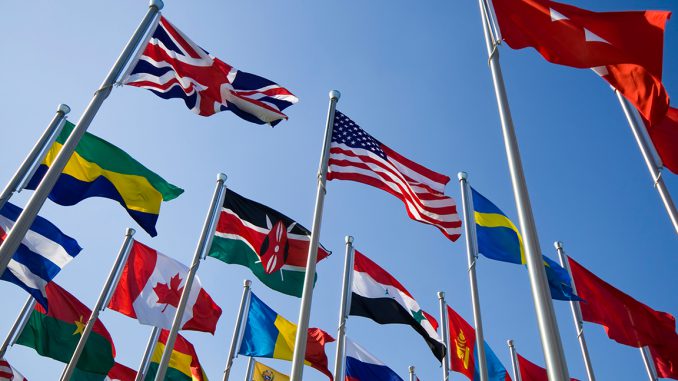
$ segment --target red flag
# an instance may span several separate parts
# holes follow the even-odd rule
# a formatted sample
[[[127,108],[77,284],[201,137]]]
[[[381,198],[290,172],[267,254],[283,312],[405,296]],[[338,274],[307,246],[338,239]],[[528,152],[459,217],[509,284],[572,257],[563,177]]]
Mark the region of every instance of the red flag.
[[[674,173],[678,175],[678,150],[675,148],[678,147],[678,109],[670,107],[664,118],[659,123],[652,125],[645,119],[646,127],[652,141],[665,167]]]
[[[314,368],[326,375],[332,380],[333,379],[332,374],[329,370],[328,365],[328,359],[325,350],[325,345],[336,340],[326,332],[318,328],[308,328],[306,350],[304,359]]]
[[[667,378],[678,379],[678,335],[675,334],[667,336],[663,343],[649,347],[659,378]]]
[[[669,98],[661,82],[662,70],[664,28],[671,12],[661,11],[610,12],[594,12],[547,0],[494,0],[495,11],[504,40],[514,49],[533,47],[547,60],[553,63],[580,68],[592,68],[634,104],[645,118],[653,124],[659,122],[665,115],[669,106]]]
[[[137,373],[136,371],[126,366],[116,362],[109,372],[106,379],[103,381],[134,381],[136,377]]]
[[[667,337],[675,335],[675,319],[671,314],[654,310],[612,286],[596,276],[571,258],[568,258],[571,268],[573,278],[578,294],[584,301],[580,303],[583,319],[586,321],[603,325],[609,338],[623,344],[635,347],[639,347],[664,343]]]
[[[517,354],[519,368],[521,376],[522,381],[549,381],[546,369],[543,368],[531,362],[523,357],[519,354]],[[570,381],[579,381],[579,380],[572,378],[571,377]]]

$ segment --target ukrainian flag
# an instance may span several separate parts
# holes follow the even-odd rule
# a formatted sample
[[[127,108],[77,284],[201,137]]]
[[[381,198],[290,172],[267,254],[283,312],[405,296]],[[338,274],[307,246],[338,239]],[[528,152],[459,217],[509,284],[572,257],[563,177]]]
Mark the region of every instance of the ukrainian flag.
[[[158,235],[155,228],[162,201],[169,201],[179,196],[184,190],[169,183],[117,147],[98,137],[89,133],[85,133],[49,195],[51,201],[64,206],[70,206],[90,197],[103,197],[118,201],[141,227],[152,236]],[[48,152],[26,188],[35,190],[59,152],[75,126],[67,120],[62,131]]]
[[[497,206],[471,187],[472,198],[476,225],[476,233],[479,253],[491,259],[518,264],[526,264],[522,237],[518,229],[513,223]],[[572,291],[571,280],[567,271],[557,263],[545,256],[543,258],[552,298],[559,300],[582,300]]]

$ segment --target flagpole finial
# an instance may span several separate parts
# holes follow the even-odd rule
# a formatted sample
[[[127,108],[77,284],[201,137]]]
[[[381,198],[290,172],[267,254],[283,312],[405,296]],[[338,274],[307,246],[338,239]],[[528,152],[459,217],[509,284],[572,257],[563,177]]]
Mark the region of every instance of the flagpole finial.
[[[513,341],[512,339],[508,339],[507,342],[508,347],[511,348],[513,347]]]
[[[217,174],[217,181],[220,181],[225,182],[227,179],[228,178],[226,174],[222,173],[218,173],[220,174]]]
[[[554,244],[554,248],[555,246],[556,250],[559,250],[563,248],[563,243],[560,241],[555,241]]]
[[[64,104],[59,104],[58,109],[57,107],[57,112],[60,112],[64,114],[64,115],[68,114],[71,110],[71,109],[68,105]]]
[[[409,368],[408,368],[410,373],[414,373],[415,367],[413,366],[409,366]]]
[[[445,293],[442,291],[438,291],[437,294],[439,300],[443,300],[445,296]]]
[[[243,286],[246,287],[250,287],[252,282],[251,280],[247,279],[243,281]]]
[[[164,6],[164,4],[162,0],[150,0],[149,3],[149,7],[154,7],[158,9],[158,10],[162,10]]]
[[[136,230],[132,228],[129,228],[129,226],[126,230],[125,234],[126,236],[130,236],[130,237],[134,235],[136,232]]]
[[[458,178],[460,181],[463,180],[467,180],[468,174],[466,172],[460,171],[462,172],[458,172]]]
[[[329,93],[329,97],[330,99],[334,99],[339,100],[341,96],[341,93],[337,90],[331,90]]]
[[[349,235],[348,235],[346,236],[345,237],[345,241],[348,245],[348,243],[353,243],[354,239],[354,237]]]

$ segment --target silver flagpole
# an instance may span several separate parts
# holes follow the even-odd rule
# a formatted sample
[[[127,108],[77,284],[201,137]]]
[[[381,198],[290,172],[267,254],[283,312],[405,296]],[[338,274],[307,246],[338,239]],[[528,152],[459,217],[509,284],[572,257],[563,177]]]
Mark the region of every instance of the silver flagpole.
[[[248,360],[247,368],[245,377],[245,381],[251,381],[253,377],[254,365],[254,359],[253,357],[249,357]]]
[[[104,101],[108,97],[115,82],[129,60],[133,56],[137,46],[163,5],[162,0],[150,0],[149,8],[144,18],[125,47],[87,107],[57,156],[28,202],[26,206],[0,247],[0,274],[4,273],[6,267],[31,225],[73,153],[81,138],[84,134]]]
[[[244,280],[243,285],[243,291],[235,326],[230,346],[225,369],[223,373],[223,381],[228,381],[232,364],[234,359],[236,350],[240,342],[241,333],[243,324],[249,311],[249,301],[251,290],[251,280]]]
[[[650,381],[658,381],[658,377],[657,372],[654,365],[651,353],[650,353],[648,348],[645,346],[639,348],[641,355],[643,359],[646,370]]]
[[[409,381],[415,381],[415,367],[413,366],[409,366],[408,371],[409,369]],[[336,380],[336,377],[335,378]]]
[[[448,320],[448,316],[446,308],[445,293],[440,290],[437,294],[439,300],[441,333],[443,337],[443,342],[446,348],[445,355],[442,361],[443,377],[443,381],[449,381],[450,365],[450,357],[451,353],[449,339],[450,338]]]
[[[345,236],[346,248],[343,280],[342,285],[342,293],[341,300],[337,333],[337,342],[335,359],[334,380],[343,380],[344,352],[345,342],[346,324],[350,311],[350,306],[352,283],[354,249],[352,245],[354,237],[350,236]]]
[[[188,273],[186,277],[183,291],[177,307],[173,322],[167,338],[163,354],[159,364],[155,379],[157,381],[163,381],[175,342],[177,333],[180,328],[193,281],[201,260],[209,249],[212,242],[216,225],[223,202],[226,190],[225,182],[227,178],[226,174],[220,173],[217,176],[217,181],[215,189],[194,255],[193,260]]]
[[[122,272],[121,270],[125,263],[132,247],[133,237],[135,230],[131,228],[127,228],[122,246],[112,268],[111,269],[98,299],[84,328],[77,345],[69,362],[63,372],[61,377],[61,381],[69,381],[74,371],[91,332],[98,318],[99,312],[106,308],[107,300],[111,290],[116,287]]]
[[[499,60],[499,53],[498,46],[492,39],[491,27],[484,0],[479,0],[481,15],[489,60],[503,133],[505,146],[511,177],[514,195],[524,242],[525,254],[542,347],[544,354],[549,380],[554,381],[569,381],[568,371],[546,276],[538,238],[525,178],[516,135],[511,115]]]
[[[0,348],[0,359],[3,359],[8,348],[14,344],[17,337],[23,330],[34,307],[35,307],[36,301],[33,297],[29,296],[21,310],[20,313],[9,331],[5,340]]]
[[[139,369],[135,378],[135,381],[140,381],[144,380],[150,366],[152,356],[158,341],[162,329],[158,327],[154,327],[148,341]]]
[[[662,165],[660,161],[656,158],[654,145],[650,139],[648,139],[646,128],[638,120],[629,102],[617,89],[614,90],[624,112],[646,164],[660,197],[677,233],[678,233],[678,212],[666,185],[661,174]]]
[[[476,272],[476,266],[478,255],[478,249],[475,225],[473,201],[471,196],[466,172],[459,172],[458,176],[461,188],[464,219],[464,226],[466,238],[467,255],[469,268],[468,270],[475,327],[476,345],[480,378],[481,381],[488,381],[488,376],[487,363],[485,353],[484,339]]]
[[[512,340],[508,339],[507,342],[509,349],[510,352],[513,371],[514,379],[517,381],[522,381],[522,378],[519,367],[516,351]]]
[[[577,336],[580,346],[586,369],[587,374],[589,381],[595,381],[595,377],[583,329],[583,319],[580,306],[579,301],[570,301],[573,319],[577,333]],[[564,251],[562,242],[556,241],[554,245],[557,251],[561,265],[566,269],[570,277],[574,294],[577,294],[576,286],[566,254]]]
[[[38,163],[42,160],[44,154],[53,141],[59,134],[63,126],[66,115],[70,112],[70,108],[64,104],[60,104],[57,109],[56,113],[51,121],[45,130],[4,189],[0,195],[0,210],[4,207],[5,203],[10,199],[14,192],[20,191],[23,187],[21,186],[22,180],[29,179],[29,174],[32,168],[36,168]]]
[[[333,90],[329,92],[330,101],[329,105],[324,139],[317,177],[318,183],[313,221],[307,259],[307,263],[298,321],[291,372],[291,381],[302,381],[302,377],[303,371],[310,314],[316,270],[317,253],[319,244],[319,239],[326,188],[326,177],[328,166],[329,154],[331,139],[334,123],[334,118],[336,105],[341,95],[339,91]]]

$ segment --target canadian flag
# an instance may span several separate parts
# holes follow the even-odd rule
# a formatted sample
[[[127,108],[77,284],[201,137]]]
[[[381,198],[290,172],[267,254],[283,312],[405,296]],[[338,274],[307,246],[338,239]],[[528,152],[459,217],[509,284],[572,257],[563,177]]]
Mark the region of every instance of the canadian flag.
[[[118,284],[108,307],[137,320],[142,324],[155,326],[166,329],[170,329],[184,286],[189,269],[181,263],[160,253],[153,249],[134,240],[132,248]],[[182,329],[209,332],[213,334],[222,311],[202,287],[196,276],[191,289],[182,321]]]

